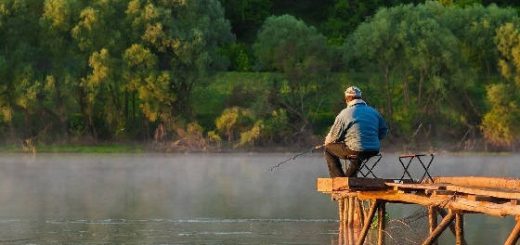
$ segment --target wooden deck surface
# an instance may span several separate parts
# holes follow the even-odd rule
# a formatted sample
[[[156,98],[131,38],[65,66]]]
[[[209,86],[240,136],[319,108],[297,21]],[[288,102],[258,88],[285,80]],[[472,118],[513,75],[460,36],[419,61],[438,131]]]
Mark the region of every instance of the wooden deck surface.
[[[317,190],[321,192],[330,194],[335,200],[349,196],[353,196],[363,200],[382,200],[387,202],[404,203],[411,203],[426,206],[430,206],[449,207],[458,210],[468,212],[477,212],[497,216],[511,215],[516,216],[520,216],[520,205],[516,205],[520,199],[520,179],[485,177],[437,177],[433,179],[433,183],[429,182],[419,183],[398,183],[390,179],[348,178],[317,178]]]
[[[426,245],[435,244],[436,240],[448,226],[456,237],[456,244],[465,244],[463,229],[463,213],[478,213],[495,216],[514,216],[517,222],[504,244],[509,245],[516,244],[520,236],[520,179],[513,178],[464,176],[460,177],[435,177],[430,180],[419,183],[412,183],[408,181],[388,179],[358,178],[317,178],[317,191],[331,195],[333,199],[338,201],[340,221],[351,226],[358,220],[353,218],[353,208],[349,208],[349,203],[357,208],[359,200],[372,202],[369,213],[359,215],[368,219],[361,219],[363,226],[356,244],[360,245],[364,243],[368,231],[376,211],[380,220],[384,220],[385,203],[400,203],[421,205],[428,209],[429,229],[430,235],[421,244]],[[384,222],[380,221],[378,225],[378,244],[384,244]],[[437,213],[442,216],[441,222],[437,223]]]

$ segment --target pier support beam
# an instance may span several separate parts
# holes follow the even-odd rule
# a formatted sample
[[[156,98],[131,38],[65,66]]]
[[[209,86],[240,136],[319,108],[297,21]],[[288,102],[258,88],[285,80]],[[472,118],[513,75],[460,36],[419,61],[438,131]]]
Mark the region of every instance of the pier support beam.
[[[375,213],[378,207],[380,202],[378,200],[374,200],[370,208],[367,218],[364,223],[362,231],[361,231],[359,239],[356,244],[359,245],[363,245],[364,242],[371,224],[373,219],[375,215]]]
[[[343,216],[344,209],[344,199],[339,199],[338,201],[337,199],[338,206],[338,210],[339,220],[341,224],[344,220],[344,214]]]
[[[355,198],[353,197],[348,197],[348,210],[347,217],[348,227],[350,228],[354,228],[354,220],[355,202]]]
[[[517,241],[519,237],[520,231],[520,218],[518,215],[516,218],[516,224],[511,232],[509,236],[504,244],[507,245],[512,245],[516,244]]]
[[[384,245],[384,235],[385,225],[386,219],[385,221],[386,208],[386,204],[385,202],[381,202],[378,209],[378,245]]]
[[[435,229],[429,236],[422,244],[423,245],[429,245],[433,244],[442,233],[452,222],[455,217],[455,213],[454,215],[453,211],[449,210],[448,214],[446,215],[440,223]]]
[[[429,234],[431,235],[437,226],[437,208],[434,206],[429,206],[428,208],[428,212],[429,230]],[[434,244],[436,244],[435,242]]]
[[[451,223],[449,225],[450,230],[454,236],[457,236],[457,232],[456,229],[455,224]],[[447,212],[443,209],[439,208],[437,208],[438,212],[443,218],[447,216]],[[463,244],[467,244],[464,237],[462,237],[463,243]]]
[[[463,226],[463,215],[461,212],[457,212],[455,215],[455,227],[456,235],[455,233],[456,241],[456,245],[465,245],[464,233]]]
[[[364,214],[362,206],[362,201],[357,198],[355,198],[355,215],[354,217],[356,221],[356,229],[362,229],[362,227],[364,223]]]

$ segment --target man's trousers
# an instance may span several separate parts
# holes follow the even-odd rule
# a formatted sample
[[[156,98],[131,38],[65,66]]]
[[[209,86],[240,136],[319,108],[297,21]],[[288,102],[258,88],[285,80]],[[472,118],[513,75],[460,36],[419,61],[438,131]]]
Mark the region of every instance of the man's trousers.
[[[324,154],[328,166],[330,177],[355,177],[358,172],[361,165],[364,160],[378,154],[380,151],[364,151],[360,152],[349,149],[344,143],[332,143],[325,146]],[[347,167],[345,172],[343,171],[340,159],[349,159],[351,164]]]

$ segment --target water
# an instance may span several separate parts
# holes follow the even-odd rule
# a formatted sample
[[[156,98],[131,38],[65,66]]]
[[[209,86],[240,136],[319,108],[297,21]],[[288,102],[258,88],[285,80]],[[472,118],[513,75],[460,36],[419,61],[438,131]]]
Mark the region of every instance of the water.
[[[321,154],[308,155],[286,164],[274,172],[266,171],[270,166],[291,156],[291,154],[244,154],[113,154],[100,155],[84,154],[39,154],[35,156],[14,154],[0,155],[0,244],[334,244],[338,238],[337,206],[328,196],[315,191],[315,178],[328,175]],[[444,155],[440,154],[431,169],[432,174],[448,176],[459,175],[507,176],[520,177],[520,155]],[[466,240],[471,244],[503,243],[513,225],[512,218],[496,218],[479,215],[465,215]],[[375,173],[385,177],[401,177],[396,155],[384,154],[383,160]],[[419,208],[400,205],[390,205],[391,218],[399,218],[414,212]],[[452,243],[453,239],[449,232],[441,237],[441,243]]]

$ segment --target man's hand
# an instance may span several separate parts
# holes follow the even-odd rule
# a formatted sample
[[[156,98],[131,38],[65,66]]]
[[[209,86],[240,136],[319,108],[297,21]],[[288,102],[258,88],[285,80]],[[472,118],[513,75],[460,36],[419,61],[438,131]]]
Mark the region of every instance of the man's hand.
[[[330,136],[330,134],[328,134],[325,139],[324,142],[324,144],[325,146],[329,144],[333,143],[333,141]]]

